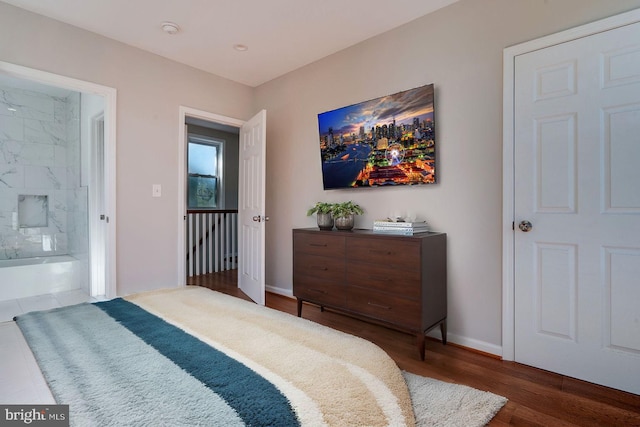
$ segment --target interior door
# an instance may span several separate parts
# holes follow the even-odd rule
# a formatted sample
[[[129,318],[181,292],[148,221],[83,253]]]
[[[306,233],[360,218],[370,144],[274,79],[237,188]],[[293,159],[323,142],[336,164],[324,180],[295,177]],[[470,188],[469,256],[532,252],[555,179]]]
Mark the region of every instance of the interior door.
[[[107,254],[106,247],[107,237],[108,215],[106,214],[105,195],[105,158],[104,135],[104,110],[91,119],[92,130],[91,135],[90,157],[89,216],[90,272],[91,276],[90,285],[90,296],[95,297],[106,295],[106,261]]]
[[[239,169],[238,224],[239,222],[238,284],[241,290],[257,303],[261,305],[265,305],[265,223],[268,218],[265,214],[265,176],[266,154],[266,111],[262,110],[243,125],[240,130]]]
[[[640,393],[640,166],[640,24],[636,23],[519,56],[515,61],[515,296],[515,361],[634,393]]]

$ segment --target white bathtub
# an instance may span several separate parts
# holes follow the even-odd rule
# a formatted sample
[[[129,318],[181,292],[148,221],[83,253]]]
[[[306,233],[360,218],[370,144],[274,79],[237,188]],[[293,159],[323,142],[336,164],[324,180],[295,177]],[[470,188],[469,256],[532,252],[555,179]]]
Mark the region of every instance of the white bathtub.
[[[22,259],[0,260],[0,301],[79,289],[87,282],[87,274],[82,262],[74,257],[66,255],[28,258]]]

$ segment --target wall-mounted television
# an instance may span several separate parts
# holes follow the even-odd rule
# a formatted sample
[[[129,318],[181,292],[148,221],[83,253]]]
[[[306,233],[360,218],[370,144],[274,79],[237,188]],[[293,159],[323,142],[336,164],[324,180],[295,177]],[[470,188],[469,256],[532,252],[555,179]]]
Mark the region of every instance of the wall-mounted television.
[[[318,114],[319,139],[322,164],[323,185],[325,190],[332,189],[386,186],[431,184],[436,182],[436,148],[434,110],[434,85],[430,84],[416,88]]]

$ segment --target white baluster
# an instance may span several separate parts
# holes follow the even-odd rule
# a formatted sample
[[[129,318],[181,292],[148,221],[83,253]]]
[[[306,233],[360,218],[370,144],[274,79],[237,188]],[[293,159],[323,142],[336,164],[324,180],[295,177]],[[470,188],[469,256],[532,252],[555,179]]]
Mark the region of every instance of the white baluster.
[[[189,213],[188,218],[188,247],[189,261],[188,265],[189,277],[193,277],[193,262],[194,258],[193,249],[193,215]]]
[[[214,271],[217,272],[219,271],[219,260],[220,256],[219,243],[219,228],[220,230],[219,223],[219,215],[217,212],[214,216],[214,235],[215,253],[214,255],[215,267]]]
[[[195,275],[200,275],[200,247],[199,243],[201,234],[200,231],[201,214],[195,214],[195,252]]]

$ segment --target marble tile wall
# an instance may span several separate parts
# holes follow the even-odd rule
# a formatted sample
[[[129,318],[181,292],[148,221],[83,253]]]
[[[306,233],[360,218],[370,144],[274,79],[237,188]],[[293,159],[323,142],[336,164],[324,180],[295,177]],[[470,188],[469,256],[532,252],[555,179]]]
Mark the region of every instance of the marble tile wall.
[[[0,86],[0,259],[24,258],[87,252],[86,214],[87,198],[86,190],[81,189],[79,181],[80,161],[80,93],[73,93],[64,97]],[[18,200],[20,195],[47,196],[47,203],[39,205],[47,210],[44,214],[48,225],[39,227],[20,227],[18,216]]]

